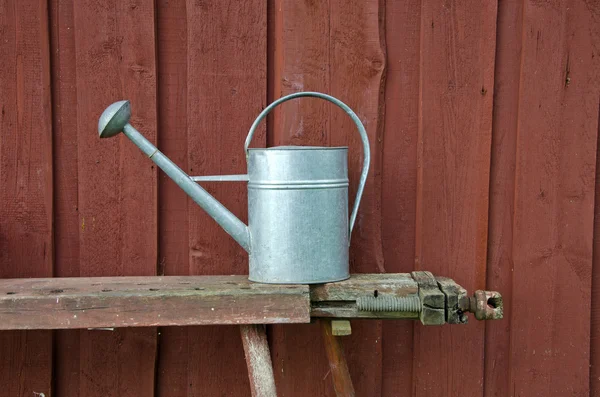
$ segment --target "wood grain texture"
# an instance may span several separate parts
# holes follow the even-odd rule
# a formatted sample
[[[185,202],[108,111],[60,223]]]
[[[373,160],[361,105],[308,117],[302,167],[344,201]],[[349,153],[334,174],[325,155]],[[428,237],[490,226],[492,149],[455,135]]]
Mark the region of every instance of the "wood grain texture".
[[[598,73],[597,34],[598,6],[582,1],[567,3],[556,1],[545,2],[525,1],[523,11],[522,60],[520,87],[514,210],[513,257],[514,265],[513,276],[510,347],[510,390],[514,395],[577,396],[589,395],[590,325],[590,305],[593,233],[594,190],[596,158],[598,102]]]
[[[382,93],[385,61],[382,35],[383,23],[383,4],[377,1],[361,2],[296,2],[272,1],[270,9],[275,37],[270,54],[273,66],[272,99],[292,92],[312,90],[326,92],[344,101],[357,113],[365,125],[370,136],[372,161],[369,177],[352,237],[351,268],[354,272],[383,271],[383,256],[381,248],[380,192],[381,146],[383,100]],[[268,141],[272,144],[350,146],[349,156],[350,196],[354,195],[362,161],[360,139],[351,120],[337,108],[317,100],[298,100],[296,105],[283,106],[273,118]],[[304,348],[308,341],[316,339],[319,330],[314,327],[289,327],[284,330],[274,327],[272,331],[276,373],[284,387],[279,392],[331,395],[331,386],[321,381],[327,368],[321,357]],[[366,326],[358,321],[352,335],[348,340],[348,353],[350,370],[356,378],[357,394],[379,393],[381,382],[381,325],[377,323]],[[287,375],[297,372],[319,381],[298,383]],[[369,264],[361,267],[358,263]]]
[[[330,1],[305,2],[280,0],[269,0],[269,102],[291,93],[302,91],[316,91],[332,94],[330,90]],[[328,367],[318,324],[307,325],[286,327],[274,326],[268,328],[275,375],[279,393],[284,396],[305,395],[334,396],[328,373]],[[288,145],[309,145],[328,146],[330,141],[330,105],[319,99],[301,98],[284,103],[274,110],[268,119],[269,134],[267,140],[269,146]]]
[[[156,142],[156,88],[154,2],[139,0],[124,3],[116,1],[99,2],[88,0],[73,2],[76,60],[78,151],[78,197],[79,207],[80,276],[149,276],[157,274],[157,170],[141,151],[123,136],[104,140],[98,139],[97,126],[99,114],[112,102],[123,99],[131,100],[133,116],[130,122],[152,142]],[[153,396],[154,390],[156,343],[156,331],[152,328],[137,329],[132,328],[113,331],[82,331],[80,339],[80,394],[87,396]]]
[[[258,0],[236,1],[202,2],[186,1],[187,31],[187,138],[188,145],[187,172],[193,175],[245,174],[247,170],[243,146],[247,132],[254,119],[266,105],[266,3]],[[226,394],[232,396],[248,395],[249,386],[246,370],[243,350],[238,327],[193,327],[188,334],[188,396]],[[248,274],[247,253],[198,206],[189,201],[189,275],[227,274]],[[247,187],[246,183],[202,183],[202,185],[231,211],[243,221],[247,221]],[[265,128],[263,123],[252,144],[257,147],[265,145]]]
[[[329,365],[332,381],[336,396],[341,397],[352,397],[356,395],[348,367],[345,356],[341,338],[333,335],[332,330],[332,325],[330,320],[319,320],[321,327],[324,342],[325,350]]]
[[[510,334],[513,268],[513,216],[514,210],[516,146],[519,102],[519,85],[521,70],[522,18],[522,0],[498,2],[495,69],[490,182],[490,198],[487,274],[487,289],[501,291],[506,314],[503,320],[485,324],[485,356],[484,395],[488,397],[503,397],[511,394],[512,390],[509,379],[510,371]]]
[[[371,274],[351,274],[350,278],[346,280],[332,283],[318,284],[310,286],[311,301],[315,302],[324,301],[354,301],[359,297],[382,296],[393,296],[402,297],[418,293],[418,284],[409,273],[383,274],[373,273]]]
[[[53,240],[52,217],[53,213],[52,158],[52,121],[48,13],[47,3],[39,1],[6,1],[0,1],[0,274],[0,278],[31,277],[51,277],[53,272]],[[0,396],[29,396],[39,392],[51,397],[52,357],[52,333],[45,331],[29,332],[0,332]]]
[[[50,51],[52,66],[53,153],[54,215],[54,250],[55,254],[54,277],[79,277],[79,233],[81,229],[79,224],[78,193],[78,138],[76,68],[75,39],[73,0],[50,0],[51,46]],[[80,333],[76,330],[54,331],[54,359],[53,363],[54,391],[56,396],[75,397],[79,396],[79,382],[80,356],[79,349]]]
[[[265,325],[246,325],[240,326],[240,332],[244,348],[244,352],[248,371],[251,393],[252,397],[275,397],[277,396],[272,363]]]
[[[484,289],[486,277],[486,262],[488,205],[494,62],[497,2],[423,0],[421,14],[421,34],[419,136],[417,157],[418,167],[416,226],[416,269],[430,271],[437,275],[450,277],[468,290]],[[417,396],[480,396],[483,392],[484,322],[472,322],[466,327],[426,327],[416,324],[415,329],[413,376],[413,393]]]
[[[381,189],[383,128],[385,73],[385,44],[384,23],[385,13],[384,2],[380,0],[360,1],[330,0],[330,57],[331,67],[330,78],[331,94],[342,100],[356,112],[367,130],[370,144],[371,162],[368,178],[352,235],[350,251],[350,272],[355,273],[385,273],[382,243]],[[353,334],[344,339],[346,357],[357,395],[377,395],[381,394],[382,358],[382,322],[370,320],[352,321]],[[331,119],[330,146],[349,146],[348,162],[350,185],[349,200],[353,203],[363,158],[359,135],[354,124],[345,113],[331,106],[330,115]]]
[[[592,278],[591,308],[590,341],[590,397],[600,397],[600,173],[597,172],[600,170],[600,156],[598,156],[600,145],[600,134],[598,134],[598,143],[596,151],[596,174],[595,191],[594,214],[594,228]],[[600,108],[599,113],[598,127],[600,128]]]
[[[600,146],[600,105],[596,121],[597,127],[598,143],[596,149],[596,175],[595,194],[593,255],[592,274],[591,308],[590,341],[590,397],[600,397],[600,222],[600,158],[599,154]],[[590,28],[593,58],[596,62],[593,69],[593,75],[592,79],[598,84],[598,74],[600,70],[597,65],[600,46],[600,27],[599,18],[600,7],[592,3],[587,3],[588,7],[591,5],[597,6],[590,9],[593,11],[591,17],[594,22]],[[599,86],[595,86],[598,93]]]
[[[385,272],[409,272],[414,270],[415,252],[415,227],[417,164],[416,160],[419,116],[420,28],[421,0],[386,0],[385,6],[386,75],[385,90],[385,111],[383,139],[382,182],[381,186],[382,238]],[[382,325],[383,342],[382,383],[382,396],[409,395],[412,390],[413,324],[409,322],[386,321]]]
[[[158,137],[158,148],[174,162],[184,170],[188,170],[187,111],[187,75],[188,57],[186,0],[157,0],[156,4],[157,38],[157,74],[159,130]],[[190,259],[189,252],[189,226],[188,197],[165,173],[159,171],[158,184],[159,275],[188,275]],[[158,330],[158,346],[156,394],[160,396],[179,397],[186,397],[188,386],[188,328],[176,327],[165,327]]]
[[[33,279],[0,281],[0,329],[56,329],[122,327],[182,326],[194,325],[310,322],[310,299],[308,286],[280,286],[249,283],[246,276],[173,277],[116,277]]]

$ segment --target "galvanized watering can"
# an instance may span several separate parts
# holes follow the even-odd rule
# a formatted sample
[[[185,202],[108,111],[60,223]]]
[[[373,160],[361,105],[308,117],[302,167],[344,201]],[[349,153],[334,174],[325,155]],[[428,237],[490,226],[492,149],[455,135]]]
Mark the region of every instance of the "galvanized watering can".
[[[109,106],[100,117],[98,127],[100,138],[112,137],[122,132],[170,177],[230,235],[249,253],[249,280],[262,283],[293,284],[310,284],[340,281],[349,278],[349,253],[350,237],[368,173],[370,158],[369,142],[365,129],[359,118],[346,104],[331,96],[316,92],[300,92],[283,97],[275,101],[262,111],[251,126],[244,147],[246,154],[248,175],[239,175],[200,177],[190,177],[162,153],[129,123],[131,112],[129,101],[119,101]],[[327,100],[342,108],[354,121],[360,133],[364,151],[363,166],[351,215],[348,220],[348,190],[347,147],[286,146],[265,148],[248,148],[259,122],[275,107],[281,103],[299,97],[315,97]],[[196,182],[209,180],[228,181],[248,181],[248,227]]]

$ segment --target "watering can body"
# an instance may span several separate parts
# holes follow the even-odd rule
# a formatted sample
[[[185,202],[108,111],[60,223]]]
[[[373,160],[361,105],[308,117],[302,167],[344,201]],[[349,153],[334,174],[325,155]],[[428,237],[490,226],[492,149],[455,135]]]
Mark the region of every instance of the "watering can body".
[[[273,283],[300,283],[307,284],[339,281],[349,277],[348,255],[349,243],[347,148],[299,147],[277,147],[265,149],[250,149],[248,159],[248,215],[251,246],[249,261],[249,279],[256,282]]]
[[[248,173],[244,175],[190,177],[156,148],[128,123],[130,116],[129,101],[120,101],[109,106],[100,117],[98,128],[101,138],[114,136],[121,131],[170,177],[249,253],[249,280],[261,283],[290,284],[313,284],[339,281],[349,278],[349,254],[350,238],[366,179],[370,160],[368,139],[364,127],[354,112],[339,100],[321,93],[304,92],[292,94],[279,99],[264,109],[254,122],[246,139],[245,146]],[[266,148],[249,148],[250,141],[260,121],[278,104],[302,96],[309,96],[325,99],[341,107],[353,119],[360,133],[364,149],[363,166],[351,215],[349,215],[348,147],[285,146]],[[248,183],[248,227],[197,183],[208,180],[215,181],[242,181]]]

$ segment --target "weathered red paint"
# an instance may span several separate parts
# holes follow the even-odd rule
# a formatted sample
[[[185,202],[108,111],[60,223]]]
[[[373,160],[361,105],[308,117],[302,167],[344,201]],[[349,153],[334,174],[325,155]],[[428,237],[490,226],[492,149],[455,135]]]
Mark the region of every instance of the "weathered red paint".
[[[154,3],[150,1],[122,2],[113,1],[100,3],[90,0],[73,2],[75,46],[77,103],[72,112],[77,112],[77,142],[79,238],[79,274],[83,276],[156,275],[157,258],[157,170],[134,145],[122,139],[100,140],[97,133],[98,117],[105,107],[116,100],[129,99],[132,104],[132,122],[150,141],[155,142],[157,121],[154,10]],[[85,396],[126,396],[153,395],[156,351],[156,331],[153,327],[110,331],[82,331],[80,335],[79,358],[79,394]]]
[[[411,322],[353,321],[353,335],[344,339],[348,364],[358,395],[504,396],[509,395],[600,395],[599,312],[591,301],[600,295],[598,259],[593,260],[593,210],[598,128],[600,9],[593,1],[544,1],[460,2],[451,0],[285,1],[128,1],[0,1],[0,248],[0,277],[160,274],[174,275],[248,273],[245,253],[127,140],[99,141],[95,131],[98,114],[114,99],[131,98],[135,125],[187,172],[195,174],[245,173],[242,143],[251,121],[269,101],[293,91],[318,90],[345,100],[365,122],[371,141],[373,163],[353,239],[351,268],[355,272],[411,271],[414,267],[454,278],[460,285],[500,290],[506,302],[505,319],[484,325],[475,321],[465,327],[424,328]],[[238,327],[127,331],[56,332],[52,358],[51,333],[1,333],[0,347],[0,394],[31,396],[34,391],[62,396],[135,395],[188,396],[223,393],[238,396],[250,394]],[[342,112],[318,99],[302,99],[282,105],[252,143],[256,146],[285,144],[348,145],[353,193],[361,158],[353,125]],[[277,387],[281,395],[334,395],[319,326],[268,327]],[[246,215],[244,185],[234,183],[206,184],[206,188],[242,218]]]
[[[485,287],[490,156],[492,113],[496,3],[475,1],[453,2],[423,0],[421,12],[421,39],[419,133],[417,159],[418,175],[416,229],[416,268],[453,278],[459,284],[470,290]],[[417,325],[415,331],[413,389],[416,396],[480,396],[483,392],[484,323],[473,322],[467,327],[429,328]]]
[[[188,68],[187,51],[188,47],[186,1],[157,0],[156,4],[157,42],[157,61],[158,117],[159,127],[157,141],[159,149],[184,170],[188,170],[187,94],[188,90],[187,79]],[[158,235],[159,253],[158,272],[167,276],[180,275],[189,275],[189,225],[188,196],[165,174],[159,171],[158,180]],[[159,396],[186,397],[188,388],[188,377],[189,345],[188,334],[192,330],[188,327],[159,327],[157,368],[158,374],[156,392]]]
[[[52,109],[51,104],[48,11],[47,2],[0,1],[0,278],[31,277],[53,277],[53,229],[52,225],[53,207]],[[37,392],[51,396],[52,366],[52,333],[48,331],[0,332],[0,395],[30,396]]]
[[[383,139],[381,196],[382,228],[381,233],[384,262],[385,272],[410,272],[414,270],[415,247],[415,224],[417,173],[417,146],[419,115],[420,31],[421,0],[386,0],[385,5],[385,37],[386,57],[385,112]],[[408,395],[412,394],[413,362],[413,322],[389,321],[382,324],[383,355],[382,370],[382,395]]]
[[[494,84],[494,114],[492,130],[491,164],[490,175],[490,199],[487,274],[487,288],[502,291],[506,315],[503,320],[493,324],[486,324],[485,344],[486,354],[485,358],[484,393],[485,397],[504,397],[512,394],[509,381],[510,363],[510,337],[513,247],[513,218],[515,186],[515,171],[518,112],[519,83],[521,71],[522,1],[499,1],[497,22],[495,75]]]
[[[598,7],[582,1],[568,3],[525,1],[523,9],[521,76],[519,85],[514,207],[513,220],[512,275],[512,307],[510,311],[510,391],[515,395],[584,396],[589,394],[590,326],[590,310],[593,237],[594,195],[597,137],[598,96]]]

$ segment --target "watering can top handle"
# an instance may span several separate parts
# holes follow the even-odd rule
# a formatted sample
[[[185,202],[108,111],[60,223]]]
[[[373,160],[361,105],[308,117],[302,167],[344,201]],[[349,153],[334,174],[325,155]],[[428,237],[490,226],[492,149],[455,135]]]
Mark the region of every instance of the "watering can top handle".
[[[289,100],[300,97],[315,97],[327,100],[341,108],[349,115],[356,125],[360,133],[364,152],[363,165],[358,187],[356,197],[350,219],[349,226],[349,241],[352,232],[361,198],[363,193],[370,163],[370,150],[368,138],[365,128],[359,118],[351,108],[341,101],[329,95],[317,92],[298,92],[280,98],[273,102],[260,113],[253,123],[246,138],[244,148],[247,157],[248,155],[248,148],[256,129],[262,120],[272,110],[278,105]]]

